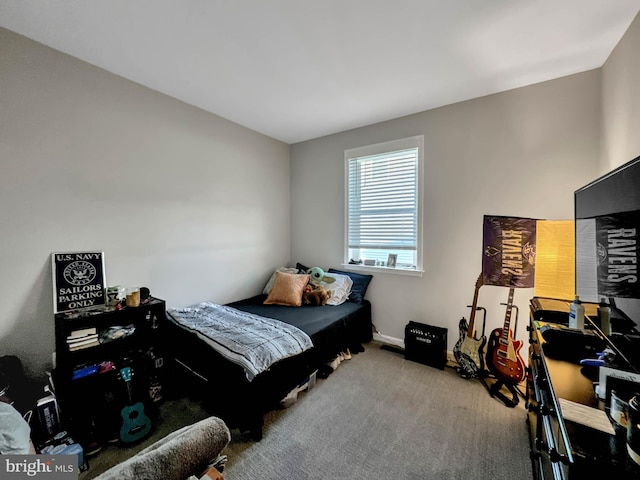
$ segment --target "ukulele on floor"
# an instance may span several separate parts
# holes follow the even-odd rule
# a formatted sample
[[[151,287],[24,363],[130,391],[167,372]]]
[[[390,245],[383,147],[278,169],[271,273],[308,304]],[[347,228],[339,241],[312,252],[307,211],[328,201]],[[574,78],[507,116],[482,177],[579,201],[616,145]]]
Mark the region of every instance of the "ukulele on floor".
[[[142,402],[135,402],[134,404],[131,384],[132,370],[130,367],[125,367],[120,370],[120,375],[127,388],[128,400],[129,404],[124,407],[121,412],[122,422],[119,435],[120,440],[125,443],[131,443],[139,440],[143,438],[150,432],[152,424],[151,420],[146,416]]]
[[[489,369],[496,377],[497,379],[509,384],[513,385],[521,383],[524,379],[525,373],[525,364],[519,352],[524,342],[513,339],[513,334],[510,328],[510,324],[514,293],[514,287],[510,288],[504,324],[502,328],[497,328],[493,330],[489,338],[487,349],[487,361]]]

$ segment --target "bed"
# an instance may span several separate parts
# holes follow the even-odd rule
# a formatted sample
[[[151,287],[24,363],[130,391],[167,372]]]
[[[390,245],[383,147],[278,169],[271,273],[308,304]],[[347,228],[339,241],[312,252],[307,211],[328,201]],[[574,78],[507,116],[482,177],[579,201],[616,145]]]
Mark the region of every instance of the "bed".
[[[212,347],[218,340],[205,337],[202,333],[184,324],[182,316],[187,309],[169,309],[163,327],[165,346],[175,369],[173,387],[179,390],[197,391],[205,401],[205,406],[211,413],[224,419],[231,428],[237,428],[255,440],[262,439],[263,415],[278,406],[279,402],[290,392],[310,378],[313,373],[318,371],[325,376],[331,371],[325,365],[343,352],[358,353],[364,349],[363,345],[372,340],[371,303],[363,297],[371,277],[337,270],[329,270],[328,275],[343,276],[355,279],[349,293],[350,299],[335,305],[292,305],[268,302],[278,285],[267,294],[269,283],[262,294],[221,306],[203,303],[192,307],[199,311],[211,310],[215,312],[230,310],[233,320],[254,316],[265,321],[272,319],[285,325],[295,327],[308,336],[312,345],[299,352],[277,361],[264,370],[253,372]]]

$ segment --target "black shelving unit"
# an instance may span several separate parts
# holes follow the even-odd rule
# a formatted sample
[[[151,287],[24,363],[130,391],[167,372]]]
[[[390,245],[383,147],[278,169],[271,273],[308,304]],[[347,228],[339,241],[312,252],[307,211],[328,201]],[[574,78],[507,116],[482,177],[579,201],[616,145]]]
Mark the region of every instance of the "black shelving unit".
[[[53,373],[54,384],[64,428],[89,451],[94,444],[117,439],[118,428],[122,424],[121,411],[130,402],[127,386],[120,374],[122,368],[129,367],[133,373],[130,384],[133,400],[144,404],[146,414],[152,419],[155,412],[155,399],[149,394],[162,385],[163,362],[160,326],[165,317],[165,300],[151,298],[148,302],[137,307],[124,307],[120,309],[61,313],[55,314],[56,367]],[[75,351],[70,351],[67,341],[72,332],[94,327],[101,340],[99,344]],[[128,335],[108,341],[104,339],[105,333],[112,327],[122,327],[123,331],[132,331]]]

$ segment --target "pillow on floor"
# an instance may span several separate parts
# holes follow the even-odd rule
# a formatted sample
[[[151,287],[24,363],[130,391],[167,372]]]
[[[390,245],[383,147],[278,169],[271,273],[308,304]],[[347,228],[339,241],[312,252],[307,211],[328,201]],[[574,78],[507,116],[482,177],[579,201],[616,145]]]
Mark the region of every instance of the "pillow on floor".
[[[355,273],[355,272],[342,271],[333,269],[329,269],[327,273],[330,274],[334,273],[346,275],[352,279],[353,285],[348,300],[354,303],[362,303],[369,285],[373,277],[372,275]]]
[[[230,440],[230,432],[227,426],[220,418],[212,416],[193,424],[186,426],[167,435],[131,457],[94,478],[96,480],[149,479],[160,479],[173,480],[186,479],[193,473],[200,473],[213,461],[228,444]]]
[[[302,302],[302,297],[303,291],[309,280],[309,275],[292,274],[279,271],[276,271],[273,286],[267,298],[263,303],[266,304],[274,304],[290,306],[301,306]]]

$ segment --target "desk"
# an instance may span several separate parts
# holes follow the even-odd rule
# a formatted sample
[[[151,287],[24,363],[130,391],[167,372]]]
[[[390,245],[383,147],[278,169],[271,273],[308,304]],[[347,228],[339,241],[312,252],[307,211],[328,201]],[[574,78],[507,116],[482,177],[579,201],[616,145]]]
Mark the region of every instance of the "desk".
[[[529,370],[527,380],[527,403],[531,453],[535,479],[545,480],[549,479],[568,480],[591,478],[601,475],[618,480],[637,480],[640,476],[640,468],[627,457],[624,431],[614,436],[564,419],[559,403],[561,398],[603,410],[605,405],[596,397],[593,382],[597,380],[597,368],[585,367],[566,361],[550,358],[545,355],[544,340],[539,329],[541,322],[535,320],[532,311],[529,327]]]

